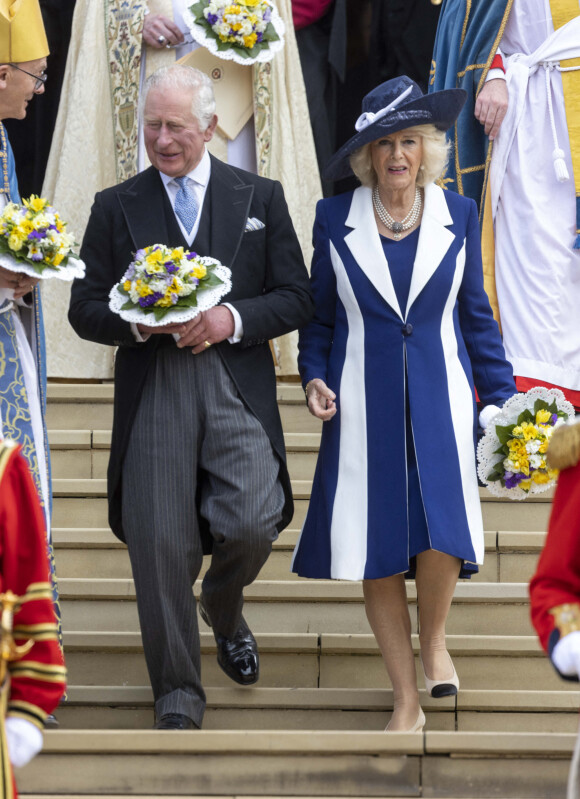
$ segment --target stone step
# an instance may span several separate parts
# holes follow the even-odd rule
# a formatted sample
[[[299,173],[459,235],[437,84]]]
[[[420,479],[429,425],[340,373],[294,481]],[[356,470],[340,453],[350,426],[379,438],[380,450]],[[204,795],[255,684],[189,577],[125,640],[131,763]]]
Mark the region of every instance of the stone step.
[[[260,686],[274,687],[378,689],[391,686],[375,640],[371,634],[358,635],[302,633],[256,633],[261,659]],[[460,678],[462,689],[491,691],[550,690],[574,694],[580,703],[577,683],[561,681],[540,648],[535,636],[464,636],[448,635],[447,644]],[[148,684],[147,674],[139,632],[77,632],[65,630],[64,641],[70,687],[81,685],[136,686]],[[217,665],[213,635],[204,627],[201,636],[202,668],[206,687],[227,687],[232,684]],[[418,656],[419,651],[418,638],[414,634],[412,643],[415,651],[418,684],[423,686],[424,680]]]
[[[53,510],[53,526],[58,527],[107,527],[106,479],[54,479],[53,484],[54,505]],[[491,496],[486,489],[480,488],[484,528],[489,531],[508,530],[515,532],[542,532],[546,531],[551,506],[552,492],[530,497],[523,502],[504,500]],[[293,480],[292,485],[295,503],[295,513],[291,526],[297,529],[301,528],[305,517],[311,490],[311,480]]]
[[[93,384],[75,384],[49,383],[47,387],[47,409],[46,418],[48,430],[78,430],[82,429],[101,430],[111,430],[113,415],[113,383]],[[301,386],[292,384],[277,384],[277,395],[284,432],[311,433],[320,434],[321,423],[308,412]]]
[[[109,528],[53,528],[52,532],[58,574],[60,578],[131,578],[131,569],[126,547],[112,533]],[[528,582],[535,570],[537,560],[545,539],[545,533],[527,533],[508,531],[487,531],[485,535],[486,559],[478,574],[471,579],[475,582]],[[299,536],[299,529],[287,528],[273,545],[273,551],[257,579],[274,580],[297,579],[290,571],[293,552]],[[209,558],[204,558],[204,572],[209,562]]]
[[[245,590],[245,615],[254,632],[304,633],[308,632],[357,634],[370,632],[364,610],[361,583],[353,582],[297,579],[285,581],[258,581]],[[529,617],[527,585],[520,583],[472,583],[468,581],[458,583],[448,620],[447,630],[448,634],[469,635],[475,632],[482,635],[528,635],[532,633]],[[59,582],[64,629],[69,630],[104,631],[138,631],[134,586],[129,579],[101,580],[63,578]],[[417,633],[416,593],[414,581],[407,586],[413,629]],[[199,580],[194,588],[197,595],[200,588]]]
[[[553,799],[564,794],[569,760],[575,741],[575,734],[431,731],[420,734],[355,731],[296,730],[292,731],[230,729],[189,732],[63,730],[47,732],[43,752],[18,774],[22,794],[42,794],[48,785],[52,794],[180,796],[374,796],[436,796],[454,799],[467,796],[530,799]]]
[[[293,729],[382,731],[389,720],[393,705],[393,696],[390,690],[318,688],[233,687],[206,687],[207,706],[204,722],[204,730],[233,729],[265,729],[286,730]],[[578,725],[578,692],[543,691],[490,691],[462,689],[457,698],[433,699],[420,690],[420,701],[427,718],[426,729],[473,732],[494,730],[516,732],[574,733]],[[60,729],[151,729],[154,722],[152,691],[148,686],[75,686],[69,687],[66,702],[58,708]]]
[[[56,479],[76,479],[106,478],[110,447],[111,432],[106,430],[49,430],[49,439],[51,454],[52,476]],[[292,478],[298,480],[313,480],[320,439],[320,435],[315,433],[286,433],[285,438],[288,460],[288,467]]]

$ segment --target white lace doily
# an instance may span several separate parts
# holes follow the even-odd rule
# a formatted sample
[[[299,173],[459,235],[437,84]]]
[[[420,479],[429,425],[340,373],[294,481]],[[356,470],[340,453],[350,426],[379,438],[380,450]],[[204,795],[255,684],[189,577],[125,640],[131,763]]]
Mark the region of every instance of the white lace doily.
[[[223,281],[219,286],[196,290],[197,307],[169,309],[167,315],[157,322],[152,312],[147,313],[139,308],[122,310],[122,306],[127,302],[127,296],[117,290],[118,283],[113,287],[109,295],[110,299],[109,308],[127,322],[142,323],[152,327],[162,327],[169,324],[188,322],[193,319],[201,312],[206,311],[218,304],[221,298],[231,291],[231,270],[212,258],[208,257],[203,257],[199,259],[204,265],[216,265],[213,273]]]
[[[194,17],[189,8],[183,10],[183,18],[194,39],[218,58],[225,60],[231,60],[240,65],[251,65],[255,63],[264,63],[270,61],[284,46],[285,24],[275,6],[270,4],[272,11],[271,22],[279,38],[277,41],[268,42],[268,47],[262,50],[254,57],[243,57],[234,49],[219,49],[215,38],[210,35],[205,27],[196,22]]]
[[[538,385],[524,394],[517,394],[506,401],[501,410],[488,424],[485,434],[479,442],[477,448],[478,467],[477,471],[480,479],[492,494],[501,497],[508,497],[515,500],[523,500],[531,494],[538,494],[550,489],[555,484],[553,480],[543,484],[532,483],[528,493],[518,486],[511,488],[503,487],[500,481],[488,481],[488,475],[492,472],[494,465],[504,459],[505,455],[494,452],[501,446],[495,430],[496,425],[505,426],[515,424],[520,413],[528,408],[533,414],[534,404],[537,398],[551,404],[555,399],[558,410],[568,414],[568,421],[574,420],[575,413],[573,405],[565,399],[563,392],[558,389],[549,389]]]
[[[0,255],[0,265],[12,272],[23,273],[31,277],[42,280],[55,278],[60,280],[71,281],[76,278],[84,278],[85,274],[85,263],[81,260],[75,257],[69,256],[66,266],[57,268],[45,268],[41,273],[36,271],[33,266],[26,262],[17,259],[4,253]]]

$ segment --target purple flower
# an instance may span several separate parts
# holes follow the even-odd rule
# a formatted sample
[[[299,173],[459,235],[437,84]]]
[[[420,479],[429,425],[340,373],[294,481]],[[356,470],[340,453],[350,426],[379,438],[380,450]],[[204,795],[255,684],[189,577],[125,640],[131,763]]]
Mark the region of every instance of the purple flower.
[[[139,249],[135,254],[135,261],[139,261],[146,257],[146,254],[144,249]]]
[[[143,308],[149,307],[154,304],[164,296],[162,292],[156,292],[151,295],[144,297],[139,298],[139,305]]]
[[[37,262],[42,261],[43,259],[42,253],[38,252],[36,253],[35,253],[30,256],[32,261]]]
[[[179,267],[171,261],[168,261],[164,263],[166,270],[169,274],[173,274],[173,273],[178,271]]]
[[[215,14],[211,13],[207,15],[207,20],[209,24],[213,26],[218,20],[218,16]]]
[[[554,413],[553,415],[552,413],[551,419],[550,421],[552,426],[555,425],[558,420],[558,417],[556,413]]]
[[[38,231],[34,230],[29,233],[27,237],[28,239],[40,241],[44,239],[44,235],[46,231],[46,229],[42,230],[44,231]]]
[[[171,301],[174,305],[178,303],[179,298],[178,294],[174,293],[172,293],[171,296]]]
[[[263,33],[261,32],[257,32],[257,43],[261,43],[263,39]]]
[[[266,8],[263,14],[263,19],[265,22],[269,22],[271,18],[271,8],[267,7],[269,8]]]
[[[187,254],[187,260],[192,260],[198,257],[196,252],[191,252]]]
[[[527,476],[521,473],[517,474],[511,473],[513,472],[506,471],[504,475],[505,487],[509,489],[513,488],[518,486],[520,482],[529,479]]]

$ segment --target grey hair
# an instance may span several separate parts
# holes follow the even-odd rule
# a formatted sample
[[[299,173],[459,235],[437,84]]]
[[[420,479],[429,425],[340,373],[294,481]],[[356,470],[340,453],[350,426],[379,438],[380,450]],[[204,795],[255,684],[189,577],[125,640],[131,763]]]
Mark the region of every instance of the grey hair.
[[[158,89],[173,88],[192,92],[192,112],[198,121],[200,129],[203,133],[210,124],[215,113],[216,105],[211,79],[203,72],[195,68],[179,64],[159,68],[150,75],[145,82],[141,98],[140,112],[142,120],[148,94],[151,89]]]
[[[421,167],[418,173],[416,183],[420,187],[424,187],[428,184],[434,182],[444,174],[448,162],[450,145],[446,138],[445,132],[438,129],[432,124],[426,124],[404,129],[409,133],[422,138],[423,150]],[[363,146],[351,154],[349,161],[352,170],[363,186],[373,187],[377,180],[376,172],[372,164],[371,151],[372,142]]]

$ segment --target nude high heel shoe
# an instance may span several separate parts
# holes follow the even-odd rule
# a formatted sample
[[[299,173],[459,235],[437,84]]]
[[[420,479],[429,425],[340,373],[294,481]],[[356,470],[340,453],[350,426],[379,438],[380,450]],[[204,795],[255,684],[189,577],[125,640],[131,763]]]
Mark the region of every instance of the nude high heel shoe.
[[[426,722],[426,718],[422,709],[420,709],[416,720],[414,724],[410,729],[406,730],[389,730],[390,721],[385,730],[385,732],[405,732],[405,733],[409,732],[414,733],[423,731],[424,726]]]
[[[424,677],[426,690],[429,695],[435,698],[457,695],[459,688],[459,679],[450,656],[448,655],[453,672],[451,677],[444,680],[431,680],[426,674],[421,655],[420,660]]]

